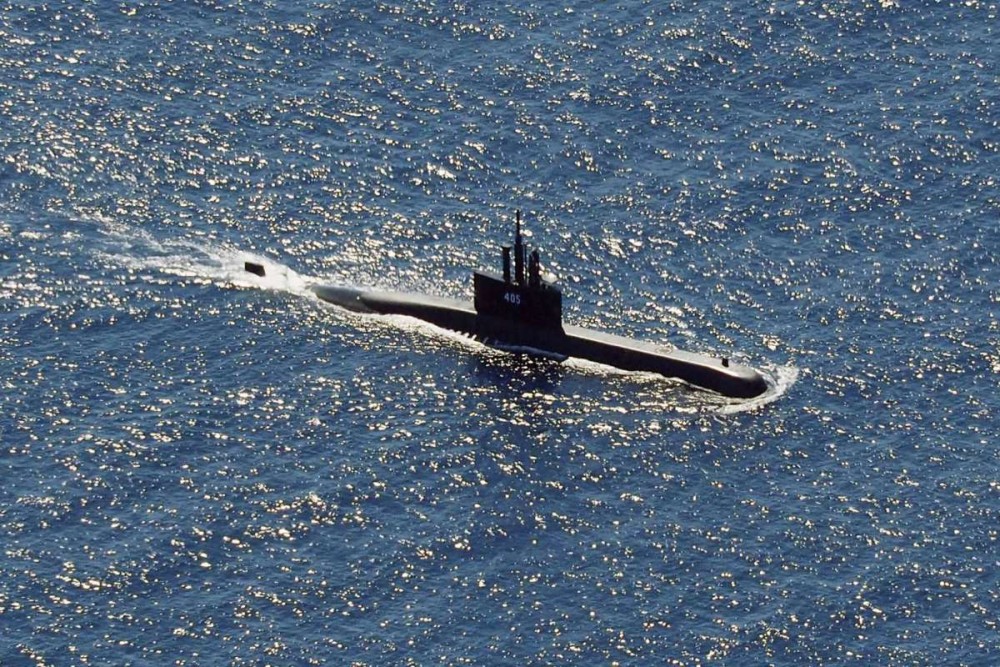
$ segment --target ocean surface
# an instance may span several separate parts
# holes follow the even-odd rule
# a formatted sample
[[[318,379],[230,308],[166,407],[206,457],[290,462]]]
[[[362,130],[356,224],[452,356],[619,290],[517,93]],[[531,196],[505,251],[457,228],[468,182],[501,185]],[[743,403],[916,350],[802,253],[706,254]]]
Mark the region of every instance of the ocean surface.
[[[0,0],[0,665],[1000,665],[1000,4],[991,1],[667,2],[361,2]],[[357,316],[319,302],[307,288],[314,281],[470,297],[471,269],[496,267],[517,210],[564,293],[567,322],[735,359],[766,372],[771,388],[761,400],[734,401],[651,375],[511,354],[402,318]],[[267,264],[265,280],[242,272],[246,258]]]

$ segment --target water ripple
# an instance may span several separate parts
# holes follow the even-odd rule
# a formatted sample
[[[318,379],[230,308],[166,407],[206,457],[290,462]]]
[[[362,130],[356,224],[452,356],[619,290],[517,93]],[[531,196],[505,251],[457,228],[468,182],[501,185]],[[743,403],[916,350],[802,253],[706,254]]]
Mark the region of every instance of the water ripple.
[[[338,663],[799,663],[995,663],[997,476],[993,428],[1000,349],[997,344],[995,2],[911,6],[895,2],[626,4],[571,8],[541,1],[526,5],[153,2],[125,4],[7,2],[0,17],[0,299],[0,532],[0,662],[23,663]],[[468,269],[491,266],[517,207],[565,291],[568,320],[618,333],[741,358],[769,373],[775,387],[760,401],[731,403],[659,378],[513,355],[393,318],[359,317],[319,304],[305,288],[312,279],[469,297]],[[269,264],[266,282],[243,274],[246,257]]]

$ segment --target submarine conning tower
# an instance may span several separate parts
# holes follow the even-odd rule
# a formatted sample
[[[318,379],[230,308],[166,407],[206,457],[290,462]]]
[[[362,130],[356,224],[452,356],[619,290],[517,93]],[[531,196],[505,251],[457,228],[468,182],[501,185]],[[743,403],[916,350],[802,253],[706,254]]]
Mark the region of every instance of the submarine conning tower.
[[[538,328],[562,330],[562,297],[559,288],[541,278],[540,256],[536,249],[528,255],[522,236],[520,211],[516,211],[516,222],[513,252],[513,276],[511,270],[511,246],[502,246],[502,275],[478,271],[474,272],[474,305],[478,317],[499,319],[505,324],[522,324]]]

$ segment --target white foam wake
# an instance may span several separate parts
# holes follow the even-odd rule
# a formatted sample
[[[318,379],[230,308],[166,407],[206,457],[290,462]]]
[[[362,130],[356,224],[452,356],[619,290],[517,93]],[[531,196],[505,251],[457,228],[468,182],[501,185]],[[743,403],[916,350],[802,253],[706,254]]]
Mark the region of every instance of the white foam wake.
[[[768,385],[767,391],[758,397],[747,399],[725,399],[720,396],[720,401],[715,411],[721,414],[733,414],[753,410],[773,402],[784,396],[795,383],[799,377],[800,369],[793,366],[781,366],[762,370]]]
[[[107,245],[96,253],[102,260],[140,272],[153,272],[181,277],[197,282],[203,281],[228,286],[266,289],[306,296],[312,296],[309,286],[313,281],[290,268],[254,252],[247,251],[228,244],[197,237],[187,237],[160,239],[145,231],[105,221],[102,227]],[[245,261],[257,262],[265,267],[265,277],[256,276],[245,270]]]

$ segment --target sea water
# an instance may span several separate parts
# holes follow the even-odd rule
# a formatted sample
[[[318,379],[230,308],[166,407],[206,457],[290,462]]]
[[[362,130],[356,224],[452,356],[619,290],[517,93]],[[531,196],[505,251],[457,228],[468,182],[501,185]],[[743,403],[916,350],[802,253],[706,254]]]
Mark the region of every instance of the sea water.
[[[10,1],[0,11],[0,665],[791,664],[993,665],[1000,661],[1000,465],[998,461],[1000,74],[997,2],[640,2],[596,3],[132,1]],[[308,285],[321,281],[470,298],[470,270],[496,267],[516,210],[564,291],[566,321],[661,344],[729,357],[762,369],[772,387],[761,400],[733,401],[655,376],[508,353],[402,318],[363,317],[318,302]],[[266,263],[263,280],[242,271],[244,260]]]

